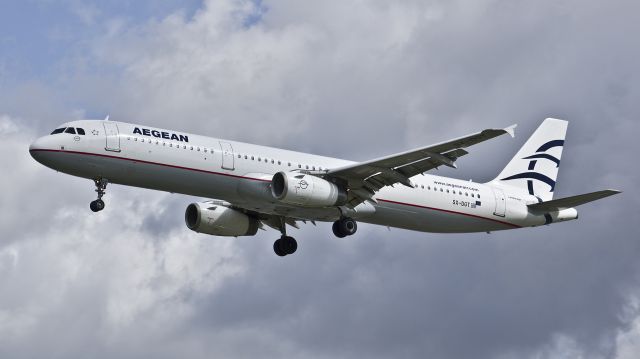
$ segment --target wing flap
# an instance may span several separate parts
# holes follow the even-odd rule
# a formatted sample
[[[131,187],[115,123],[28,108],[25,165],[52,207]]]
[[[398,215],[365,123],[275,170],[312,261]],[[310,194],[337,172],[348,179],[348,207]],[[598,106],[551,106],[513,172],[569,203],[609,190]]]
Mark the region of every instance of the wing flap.
[[[538,212],[552,212],[574,207],[620,193],[621,191],[610,189],[584,194],[538,203],[528,205],[528,207],[531,211]]]

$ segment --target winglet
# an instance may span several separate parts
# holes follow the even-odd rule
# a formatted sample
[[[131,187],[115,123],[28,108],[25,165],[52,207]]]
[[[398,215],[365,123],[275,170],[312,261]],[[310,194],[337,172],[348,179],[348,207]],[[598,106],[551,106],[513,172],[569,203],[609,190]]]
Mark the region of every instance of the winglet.
[[[515,129],[517,126],[517,124],[514,124],[512,125],[505,128],[504,127],[504,131],[510,135],[513,139],[515,136]]]

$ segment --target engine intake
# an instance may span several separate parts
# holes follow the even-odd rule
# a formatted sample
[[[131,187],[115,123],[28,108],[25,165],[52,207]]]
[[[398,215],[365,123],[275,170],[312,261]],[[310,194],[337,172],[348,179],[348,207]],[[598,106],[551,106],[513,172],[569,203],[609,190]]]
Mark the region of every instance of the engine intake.
[[[209,202],[193,203],[188,206],[185,212],[185,221],[188,228],[196,232],[219,236],[252,236],[256,234],[259,227],[259,220],[234,209],[222,205]]]
[[[311,207],[320,207],[339,206],[344,205],[347,201],[347,194],[345,190],[332,183],[321,178],[311,175],[292,172],[278,172],[273,176],[271,186],[271,191],[274,198],[283,203]]]

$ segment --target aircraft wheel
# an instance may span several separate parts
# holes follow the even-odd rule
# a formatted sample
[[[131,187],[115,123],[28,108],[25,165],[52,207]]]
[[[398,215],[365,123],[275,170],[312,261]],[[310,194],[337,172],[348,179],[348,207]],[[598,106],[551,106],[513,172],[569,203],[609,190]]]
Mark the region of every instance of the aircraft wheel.
[[[346,236],[341,230],[339,223],[341,221],[337,221],[333,223],[332,228],[334,235],[339,238],[342,238]]]
[[[282,244],[283,240],[279,239],[274,242],[273,247],[275,254],[281,257],[287,255],[286,250],[285,252]]]
[[[92,201],[90,204],[90,208],[93,212],[97,212],[101,211],[105,208],[105,204],[103,200],[99,199],[98,200]]]
[[[350,236],[356,233],[357,229],[357,222],[351,218],[344,218],[338,221],[338,227],[339,225],[340,232],[347,236]]]
[[[296,252],[297,248],[298,247],[297,242],[293,237],[286,236],[281,239],[285,245],[284,245],[286,253],[288,254],[292,254]]]

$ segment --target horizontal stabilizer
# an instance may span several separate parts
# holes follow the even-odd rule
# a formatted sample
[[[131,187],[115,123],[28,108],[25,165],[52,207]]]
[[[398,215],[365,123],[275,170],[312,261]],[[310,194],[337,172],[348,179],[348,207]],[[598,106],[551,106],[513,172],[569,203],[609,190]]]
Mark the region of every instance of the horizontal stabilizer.
[[[620,193],[622,191],[614,190],[603,190],[600,191],[584,194],[569,197],[528,205],[529,209],[536,212],[552,212],[574,207]]]

